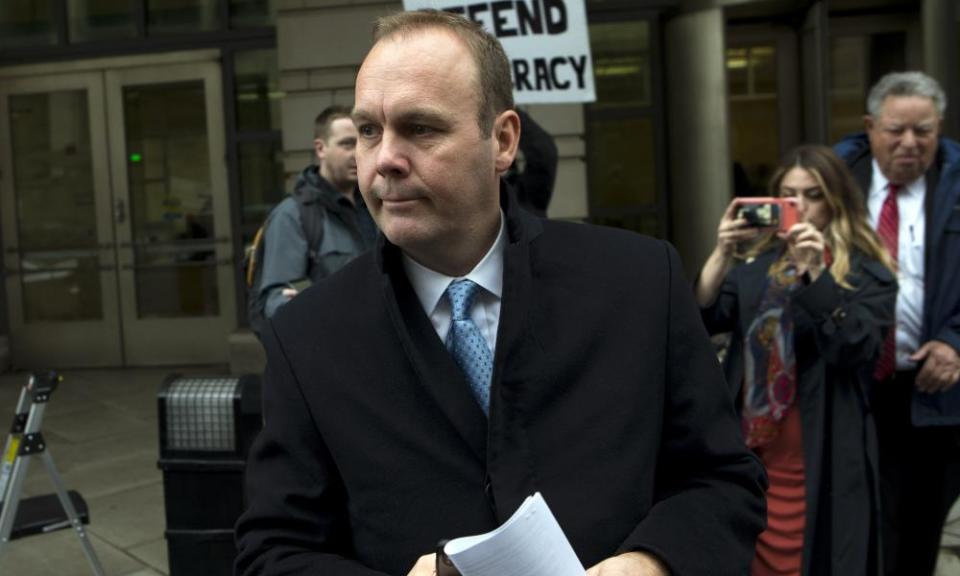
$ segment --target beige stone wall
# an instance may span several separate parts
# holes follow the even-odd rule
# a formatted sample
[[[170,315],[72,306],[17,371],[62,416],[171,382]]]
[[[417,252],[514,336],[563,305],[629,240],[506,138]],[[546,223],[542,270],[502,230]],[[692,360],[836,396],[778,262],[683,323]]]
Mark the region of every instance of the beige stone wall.
[[[284,166],[290,190],[294,178],[312,159],[312,121],[318,112],[333,103],[352,105],[354,98],[353,90],[356,73],[369,47],[373,22],[378,17],[402,9],[402,3],[370,0],[280,0],[277,20],[278,52],[281,88],[287,93],[282,103]],[[548,214],[552,218],[581,219],[587,217],[586,172],[585,161],[583,107],[578,105],[534,105],[527,107],[532,117],[556,138],[560,156],[557,181]]]

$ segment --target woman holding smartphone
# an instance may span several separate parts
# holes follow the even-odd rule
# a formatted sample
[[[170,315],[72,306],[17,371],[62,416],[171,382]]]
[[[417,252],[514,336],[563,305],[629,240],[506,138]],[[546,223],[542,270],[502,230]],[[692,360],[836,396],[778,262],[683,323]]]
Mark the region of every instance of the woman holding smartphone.
[[[741,216],[736,200],[728,207],[719,224],[717,244],[695,283],[696,296],[709,333],[733,332],[724,368],[740,409],[745,441],[765,464],[770,484],[767,492],[768,526],[758,540],[752,575],[854,575],[879,573],[876,454],[875,437],[867,403],[867,387],[886,332],[893,324],[897,286],[891,261],[867,220],[861,194],[844,164],[825,146],[802,146],[790,152],[770,180],[771,196],[796,198],[800,221],[785,230],[754,228]]]

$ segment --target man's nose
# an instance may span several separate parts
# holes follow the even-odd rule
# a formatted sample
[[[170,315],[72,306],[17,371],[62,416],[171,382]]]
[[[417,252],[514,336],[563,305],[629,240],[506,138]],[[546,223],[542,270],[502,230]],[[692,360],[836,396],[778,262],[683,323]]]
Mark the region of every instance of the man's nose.
[[[410,168],[409,161],[404,151],[404,145],[402,139],[391,133],[386,132],[382,135],[380,144],[378,148],[376,162],[377,172],[384,177],[401,178],[409,174]]]
[[[917,145],[917,140],[915,132],[912,128],[909,128],[904,131],[900,141],[901,146],[912,148]]]

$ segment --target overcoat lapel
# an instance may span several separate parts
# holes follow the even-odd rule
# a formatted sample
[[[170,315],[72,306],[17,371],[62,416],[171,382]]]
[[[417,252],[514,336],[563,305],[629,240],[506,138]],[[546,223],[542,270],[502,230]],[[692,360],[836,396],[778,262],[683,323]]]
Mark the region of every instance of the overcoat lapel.
[[[467,444],[481,461],[485,460],[487,423],[486,418],[473,396],[465,377],[437,335],[403,270],[399,248],[383,242],[383,293],[386,307],[394,327],[421,386],[428,391]]]
[[[499,521],[503,522],[522,503],[523,499],[537,489],[533,464],[535,458],[526,433],[532,413],[536,413],[539,399],[544,389],[553,383],[543,381],[544,352],[536,333],[536,295],[540,293],[534,285],[530,241],[543,230],[540,220],[520,209],[510,194],[503,193],[500,200],[506,214],[508,242],[504,252],[504,272],[502,298],[493,375],[487,451],[487,468],[491,502]]]
[[[938,247],[936,240],[942,237],[948,221],[960,207],[960,186],[940,185],[945,182],[954,182],[957,178],[956,172],[960,172],[960,161],[955,161],[951,166],[947,167],[948,172],[939,178],[935,186],[927,188],[929,194],[933,194],[932,203],[932,217],[927,220],[931,223],[928,227],[927,240],[927,246]],[[932,250],[927,250],[928,257],[932,255]],[[930,263],[929,259],[927,265],[929,271]]]
[[[386,242],[382,235],[377,255],[378,263],[382,268],[382,287],[385,305],[399,339],[420,383],[430,394],[458,432],[480,460],[487,461],[488,421],[477,403],[463,374],[439,338],[405,274],[399,248]],[[507,241],[504,256],[504,273],[501,309],[491,388],[491,413],[489,426],[499,426],[501,413],[501,386],[506,365],[538,366],[543,352],[530,337],[530,316],[532,308],[532,284],[529,242],[543,230],[538,219],[522,211],[506,189],[501,187],[501,204],[506,215]]]
[[[502,383],[505,366],[509,363],[514,366],[540,366],[540,358],[529,357],[531,353],[536,354],[536,350],[530,348],[532,333],[531,315],[534,308],[529,240],[542,232],[542,225],[536,218],[522,211],[505,190],[500,198],[506,214],[508,242],[504,252],[504,270],[502,299],[494,367],[492,397],[499,397],[497,386]]]

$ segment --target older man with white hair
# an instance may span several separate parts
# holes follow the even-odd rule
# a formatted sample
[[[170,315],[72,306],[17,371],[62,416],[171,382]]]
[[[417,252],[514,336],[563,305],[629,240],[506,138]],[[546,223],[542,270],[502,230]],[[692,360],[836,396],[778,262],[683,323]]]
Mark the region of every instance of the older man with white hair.
[[[934,570],[943,522],[950,507],[960,492],[960,375],[960,143],[941,137],[942,120],[946,109],[946,95],[935,80],[920,72],[897,72],[882,77],[869,93],[865,121],[866,133],[847,138],[836,146],[836,151],[851,167],[865,194],[870,220],[898,265],[899,292],[896,309],[896,330],[888,340],[874,373],[873,407],[879,439],[884,566],[887,574],[930,575]]]

